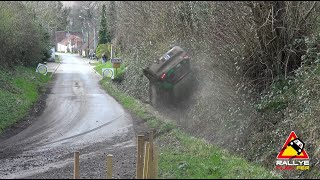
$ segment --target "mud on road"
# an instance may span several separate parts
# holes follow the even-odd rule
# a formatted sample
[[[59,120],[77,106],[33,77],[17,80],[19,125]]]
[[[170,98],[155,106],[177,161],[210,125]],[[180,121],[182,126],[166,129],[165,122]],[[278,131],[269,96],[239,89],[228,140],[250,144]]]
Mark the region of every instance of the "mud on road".
[[[67,54],[62,56],[62,62],[59,68],[54,75],[54,79],[40,99],[34,106],[27,117],[2,134],[0,138],[0,178],[19,178],[26,179],[31,178],[52,179],[66,179],[73,178],[73,154],[76,150],[80,152],[80,178],[97,179],[101,179],[106,177],[106,157],[109,153],[113,155],[113,178],[135,178],[135,155],[136,157],[135,137],[139,129],[147,132],[147,128],[137,128],[143,126],[143,122],[122,108],[122,106],[100,88],[98,75],[94,74],[88,62],[74,55]]]

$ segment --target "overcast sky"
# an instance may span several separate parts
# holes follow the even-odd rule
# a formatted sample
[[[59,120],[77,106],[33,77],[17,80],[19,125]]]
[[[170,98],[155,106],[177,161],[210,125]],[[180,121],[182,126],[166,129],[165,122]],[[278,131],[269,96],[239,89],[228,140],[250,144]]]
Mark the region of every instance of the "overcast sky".
[[[60,1],[64,4],[63,5],[68,7],[72,6],[77,2],[73,1]]]

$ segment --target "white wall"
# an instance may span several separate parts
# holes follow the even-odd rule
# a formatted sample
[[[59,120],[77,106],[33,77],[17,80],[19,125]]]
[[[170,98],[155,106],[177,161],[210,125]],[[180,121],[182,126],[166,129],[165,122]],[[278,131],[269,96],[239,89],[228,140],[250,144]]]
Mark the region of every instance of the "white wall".
[[[57,51],[60,52],[65,52],[66,54],[67,50],[67,46],[63,45],[59,43],[57,45]]]
[[[51,51],[52,52],[51,57],[53,59],[55,59],[55,48],[53,47],[52,46]]]

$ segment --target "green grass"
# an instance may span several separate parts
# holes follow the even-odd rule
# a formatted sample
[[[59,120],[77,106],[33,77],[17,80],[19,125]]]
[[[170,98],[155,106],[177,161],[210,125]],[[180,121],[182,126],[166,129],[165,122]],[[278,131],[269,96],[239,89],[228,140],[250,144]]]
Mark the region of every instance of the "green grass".
[[[200,139],[195,138],[179,130],[173,123],[161,121],[158,117],[151,115],[150,110],[143,104],[132,97],[121,92],[107,79],[100,80],[100,82],[105,90],[118,101],[127,109],[139,117],[146,121],[150,128],[157,128],[160,135],[155,141],[160,145],[159,170],[159,178],[190,179],[222,178],[281,178],[281,176],[264,168],[258,164],[250,163],[246,160],[214,146]]]
[[[33,104],[38,100],[40,92],[45,91],[44,86],[51,79],[50,72],[46,76],[35,73],[35,68],[28,68],[20,66],[16,68],[14,72],[9,72],[0,68],[0,133],[4,131],[4,129],[10,126],[25,116]]]
[[[103,64],[101,62],[97,63],[95,68],[94,68],[101,76],[102,72],[102,69],[105,68],[112,68],[112,63],[109,61]]]
[[[113,66],[111,62],[110,61],[106,61],[108,62],[102,64],[101,62],[96,63],[92,64],[96,67],[93,68],[101,75],[102,75],[102,69],[105,68],[113,68]],[[122,76],[125,70],[125,65],[123,64],[121,64],[120,68],[117,68],[117,76],[116,74],[115,78],[118,77]]]
[[[267,170],[260,165],[247,162],[246,160],[230,153],[224,150],[218,148],[213,145],[209,144],[202,140],[190,136],[177,129],[175,129],[168,134],[160,137],[159,142],[165,142],[160,150],[159,167],[160,167],[159,176],[166,179],[170,178],[175,179],[219,179],[224,178],[228,179],[233,178],[249,179],[256,178],[280,178],[280,176],[275,174],[276,173]]]

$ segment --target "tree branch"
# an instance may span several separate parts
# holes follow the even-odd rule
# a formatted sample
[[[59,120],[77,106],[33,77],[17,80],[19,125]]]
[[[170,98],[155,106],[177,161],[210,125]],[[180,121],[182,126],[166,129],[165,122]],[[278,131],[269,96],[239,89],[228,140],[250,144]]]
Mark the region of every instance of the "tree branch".
[[[312,10],[314,9],[317,2],[318,1],[315,1],[312,6],[309,10],[300,21],[299,24],[301,24],[303,20],[306,20],[311,13]]]

